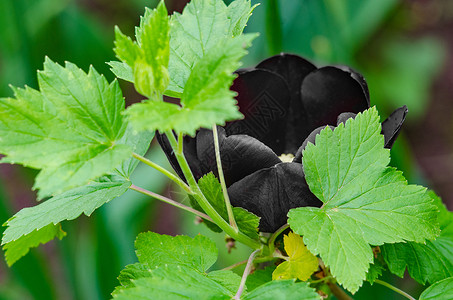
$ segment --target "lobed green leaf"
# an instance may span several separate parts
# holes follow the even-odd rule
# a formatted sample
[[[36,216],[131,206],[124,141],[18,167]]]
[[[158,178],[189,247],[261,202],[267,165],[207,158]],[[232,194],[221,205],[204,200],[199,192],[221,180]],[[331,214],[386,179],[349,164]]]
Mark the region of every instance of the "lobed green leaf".
[[[319,254],[334,276],[345,288],[354,293],[360,287],[373,260],[373,255],[370,245],[379,245],[406,241],[423,242],[427,239],[434,239],[439,231],[436,222],[437,211],[424,187],[408,185],[401,173],[392,168],[387,167],[389,160],[389,151],[385,149],[378,114],[374,107],[346,121],[346,125],[341,124],[333,131],[328,128],[324,129],[316,138],[316,146],[310,143],[303,153],[303,166],[310,189],[324,204],[321,208],[307,207],[293,209],[289,213],[289,223],[294,232],[304,236],[304,241],[310,251],[315,255]]]
[[[136,253],[140,263],[146,264],[151,268],[160,266],[173,265],[188,267],[203,273],[214,264],[217,259],[218,251],[216,245],[209,239],[201,235],[197,235],[194,239],[186,236],[178,236],[174,237],[166,235],[162,235],[151,232],[146,232],[138,235],[135,243]]]
[[[22,257],[28,253],[30,249],[38,246],[41,244],[45,244],[56,237],[61,240],[66,234],[61,228],[61,224],[49,224],[26,235],[22,236],[18,239],[14,241],[8,243],[3,246],[3,250],[5,251],[5,256],[8,266],[11,266]]]
[[[295,283],[293,280],[278,280],[276,281],[272,281],[262,285],[243,297],[241,298],[244,300],[272,300],[276,299],[283,300],[290,300],[294,299],[303,300],[319,300],[322,298],[316,293],[315,289],[311,288],[308,283],[302,282]]]
[[[209,0],[193,0],[185,6],[182,14],[174,13],[171,18],[170,45],[171,54],[169,63],[170,83],[166,90],[165,94],[172,97],[181,98],[187,82],[196,64],[200,60],[215,47],[233,37],[239,36],[242,32],[252,12],[256,5],[252,7],[250,0],[238,0],[234,1],[227,7],[223,1]]]
[[[403,277],[406,267],[410,276],[421,284],[428,282],[432,284],[440,280],[453,276],[453,213],[447,210],[441,200],[434,192],[430,191],[430,196],[435,199],[435,203],[440,212],[438,218],[439,223],[441,230],[440,236],[431,241],[427,241],[424,244],[411,242],[391,244],[386,244],[381,247],[383,257],[390,271],[398,276]]]
[[[117,64],[112,64],[113,72],[121,78],[125,78],[130,81],[132,78],[138,92],[152,99],[156,93],[160,94],[167,88],[169,81],[169,76],[167,68],[169,63],[170,47],[169,43],[170,41],[170,25],[164,1],[161,1],[156,8],[152,10],[147,8],[144,15],[141,19],[140,26],[136,28],[136,40],[135,42],[123,34],[117,26],[115,29],[115,52],[118,58],[124,62],[128,67]]]
[[[436,283],[429,287],[420,295],[419,300],[451,300],[453,297],[453,277],[450,277]]]
[[[232,39],[224,40],[211,48],[207,54],[194,66],[190,76],[187,81],[184,92],[181,96],[181,106],[166,102],[147,100],[129,107],[126,112],[136,131],[147,130],[151,131],[158,130],[162,132],[172,130],[176,132],[191,135],[195,135],[196,130],[202,127],[211,128],[213,124],[224,125],[226,121],[237,119],[243,117],[236,105],[235,94],[229,89],[235,77],[233,73],[240,65],[240,59],[247,53],[245,49],[250,44],[255,35],[243,35]]]
[[[61,192],[84,184],[113,170],[131,155],[131,146],[119,143],[125,132],[122,112],[125,106],[121,91],[116,81],[110,84],[91,67],[89,73],[85,73],[73,64],[68,63],[63,67],[46,58],[43,71],[38,73],[40,92],[27,87],[23,89],[14,89],[16,99],[0,99],[0,153],[6,155],[1,162],[16,163],[33,168],[42,169],[36,179],[34,188],[40,190],[38,194],[40,198]]]
[[[89,217],[95,209],[126,192],[131,183],[128,181],[107,181],[105,182],[93,182],[86,186],[76,188],[54,197],[36,206],[22,209],[4,224],[8,227],[4,232],[2,239],[2,244],[5,245],[20,239],[22,237],[51,224],[57,224],[65,220],[71,220],[76,218],[83,213]]]

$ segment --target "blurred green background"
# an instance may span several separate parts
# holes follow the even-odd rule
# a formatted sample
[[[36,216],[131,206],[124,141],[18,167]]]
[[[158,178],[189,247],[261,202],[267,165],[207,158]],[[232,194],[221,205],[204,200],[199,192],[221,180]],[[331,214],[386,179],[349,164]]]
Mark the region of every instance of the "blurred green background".
[[[263,0],[252,16],[246,31],[260,33],[244,62],[245,66],[252,66],[266,57],[283,51],[303,55],[320,65],[331,64],[344,64],[352,66],[364,74],[369,84],[372,105],[377,105],[382,116],[386,116],[394,109],[404,104],[409,107],[409,114],[402,133],[392,151],[392,163],[402,169],[411,183],[420,183],[433,189],[442,197],[449,207],[453,209],[453,153],[452,117],[453,62],[453,2],[446,0],[403,1],[391,0]],[[224,236],[208,233],[204,226],[195,224],[194,218],[173,208],[130,191],[95,212],[90,218],[84,217],[62,224],[68,235],[61,241],[53,242],[33,250],[10,269],[0,259],[0,299],[107,299],[117,282],[116,277],[124,265],[135,262],[133,242],[139,232],[148,230],[169,234],[185,233],[193,236],[200,232],[207,233],[218,241],[222,261],[218,266],[223,267],[243,259],[249,251],[240,246],[229,256],[222,245]],[[118,24],[125,33],[132,35],[145,6],[154,7],[158,1],[132,0],[0,0],[0,96],[12,96],[8,85],[36,87],[36,70],[41,68],[46,55],[58,62],[70,61],[87,70],[90,63],[110,80],[114,77],[105,62],[113,60],[113,26]],[[0,165],[0,222],[2,223],[23,207],[35,205],[35,193],[30,191],[36,171],[10,165]],[[162,176],[143,166],[139,166],[133,177],[134,184],[186,201]],[[354,299],[402,299],[402,297],[378,285],[371,287],[366,283]],[[383,278],[415,296],[424,288],[408,278],[400,279],[385,273]],[[140,97],[129,83],[120,82],[128,103],[139,101]],[[146,156],[165,165],[165,157],[154,143]],[[165,0],[169,11],[181,11],[187,1]]]

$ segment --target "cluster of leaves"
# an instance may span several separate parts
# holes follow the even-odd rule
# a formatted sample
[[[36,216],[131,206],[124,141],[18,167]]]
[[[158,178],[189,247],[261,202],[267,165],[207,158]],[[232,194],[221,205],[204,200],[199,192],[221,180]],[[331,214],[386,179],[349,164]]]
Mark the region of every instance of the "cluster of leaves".
[[[38,73],[39,91],[30,88],[14,89],[15,98],[0,99],[0,153],[5,155],[1,162],[15,163],[41,170],[34,183],[40,199],[49,198],[37,206],[23,209],[7,221],[2,241],[7,263],[11,265],[28,252],[29,248],[64,236],[60,223],[84,214],[89,216],[95,209],[121,195],[131,187],[130,176],[139,161],[133,159],[145,154],[156,131],[192,135],[201,127],[208,127],[241,117],[230,87],[234,79],[233,71],[238,68],[248,46],[256,36],[242,33],[253,8],[249,0],[236,0],[228,6],[218,0],[192,0],[181,14],[176,13],[169,17],[163,1],[153,10],[147,9],[136,30],[135,42],[116,28],[115,51],[121,62],[109,62],[117,77],[131,82],[147,99],[126,109],[118,82],[109,83],[91,67],[87,74],[69,62],[63,67],[46,58],[43,71]],[[149,233],[140,234],[136,241],[138,263],[126,267],[119,276],[120,286],[112,293],[115,299],[179,298],[263,299],[319,299],[319,295],[308,284],[314,280],[313,274],[320,268],[326,277],[330,277],[354,294],[365,280],[374,283],[385,268],[401,277],[406,269],[416,281],[433,284],[419,299],[430,299],[440,292],[452,296],[451,285],[453,274],[453,214],[448,211],[436,195],[422,187],[408,184],[400,171],[387,166],[390,160],[389,150],[385,149],[377,110],[372,108],[332,130],[326,127],[316,138],[316,145],[310,143],[303,152],[303,167],[310,190],[324,203],[321,208],[306,207],[293,209],[289,212],[289,225],[292,231],[283,237],[283,246],[273,244],[280,231],[268,238],[258,233],[259,218],[241,208],[232,208],[238,231],[227,232],[234,237],[252,241],[251,245],[260,250],[258,257],[262,261],[280,261],[277,267],[244,274],[243,278],[229,270],[210,270],[217,258],[217,249],[213,242],[202,236],[191,238],[182,236],[172,237]],[[230,229],[228,207],[222,192],[222,186],[212,172],[188,187],[194,209],[212,218],[206,224],[215,231]],[[161,95],[180,98],[180,105],[164,102]]]
[[[149,232],[140,234],[137,238],[135,245],[137,250],[138,263],[127,266],[121,273],[118,278],[121,284],[113,293],[114,299],[147,299],[151,297],[165,299],[230,299],[234,297],[241,283],[241,277],[230,270],[222,270],[208,271],[217,260],[217,249],[215,244],[207,238],[199,235],[194,238],[183,236],[172,237]],[[292,280],[281,280],[264,283],[250,276],[248,280],[253,281],[251,285],[244,287],[245,291],[241,299],[289,299],[297,295],[298,299],[319,299],[318,294],[305,283]]]

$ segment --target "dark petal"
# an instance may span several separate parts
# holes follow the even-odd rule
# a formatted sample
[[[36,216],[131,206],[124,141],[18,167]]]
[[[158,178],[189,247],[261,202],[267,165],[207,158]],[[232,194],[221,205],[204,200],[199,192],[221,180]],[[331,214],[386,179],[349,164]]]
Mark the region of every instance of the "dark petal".
[[[355,118],[357,114],[356,113],[346,112],[340,114],[337,119],[337,126],[342,123],[344,123],[345,124],[348,119],[351,118]]]
[[[320,126],[312,131],[309,135],[304,141],[297,151],[295,156],[293,160],[293,162],[302,164],[302,153],[305,148],[309,142],[313,144],[315,144],[316,135],[320,133],[323,129],[327,127],[327,126]],[[336,128],[333,126],[328,125],[328,126],[331,130],[334,130]]]
[[[189,136],[185,136],[183,142],[183,148],[184,154],[187,160],[192,172],[194,176],[197,180],[203,175],[200,168],[200,162],[197,157],[196,152],[196,143],[195,139]],[[184,180],[187,184],[187,181],[180,167],[176,157],[173,151],[166,135],[165,134],[161,134],[156,130],[156,138],[172,167],[180,178]]]
[[[322,125],[336,125],[338,115],[344,112],[349,112],[358,113],[369,108],[367,94],[363,91],[362,86],[357,80],[353,78],[352,73],[331,66],[321,68],[309,74],[304,80],[302,84],[302,100],[307,111],[310,124],[310,131]]]
[[[218,127],[220,151],[222,164],[226,185],[228,186],[250,174],[261,169],[271,167],[281,162],[281,161],[271,149],[256,139],[246,135],[233,135],[226,138],[224,128]],[[211,170],[218,177],[216,158],[214,148],[212,131],[208,130],[200,130],[197,136],[197,147],[198,157],[201,162],[201,168],[204,173],[209,173]]]
[[[228,136],[236,134],[245,134],[255,138],[262,142],[271,148],[275,153],[280,154],[284,152],[285,144],[284,133],[286,129],[286,119],[288,118],[290,98],[289,88],[284,78],[277,74],[266,70],[256,70],[238,72],[239,76],[235,80],[231,89],[238,93],[237,99],[240,111],[245,117],[244,119],[228,123],[225,127]]]
[[[404,105],[393,112],[382,124],[382,129],[381,134],[383,134],[385,139],[385,148],[390,149],[393,145],[401,129],[402,125],[405,120],[408,110],[406,106]]]
[[[288,110],[288,116],[286,120],[287,124],[285,135],[285,146],[284,153],[295,153],[300,143],[309,133],[304,130],[307,126],[307,122],[308,122],[301,98],[301,85],[304,78],[317,68],[313,64],[297,55],[283,53],[269,58],[263,61],[256,66],[257,69],[265,69],[276,73],[282,76],[288,84],[290,92],[290,102]]]
[[[369,108],[370,104],[370,98],[368,86],[366,81],[362,74],[356,71],[348,66],[335,66],[338,68],[342,70],[350,73],[351,77],[357,81],[361,86],[363,91],[366,96],[368,105]]]
[[[267,232],[274,232],[287,222],[287,213],[292,208],[308,206],[320,207],[323,203],[312,194],[306,182],[301,164],[293,163],[280,163],[273,167],[258,171],[246,177],[230,186],[228,191],[232,205],[242,207],[251,212],[261,217],[260,224],[260,231]]]

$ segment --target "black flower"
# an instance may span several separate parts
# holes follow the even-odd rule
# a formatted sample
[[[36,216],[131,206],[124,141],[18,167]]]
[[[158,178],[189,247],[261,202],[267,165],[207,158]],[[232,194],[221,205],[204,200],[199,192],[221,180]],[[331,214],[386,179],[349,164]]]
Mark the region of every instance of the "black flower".
[[[228,123],[223,127],[218,127],[221,158],[228,191],[232,205],[242,207],[261,217],[260,230],[264,232],[273,232],[286,223],[288,211],[292,208],[306,206],[321,206],[322,202],[311,193],[305,180],[302,164],[302,151],[309,141],[314,143],[316,134],[328,125],[334,127],[370,107],[369,93],[365,79],[358,73],[347,67],[328,66],[319,68],[299,56],[288,54],[281,54],[264,60],[254,68],[237,71],[238,76],[231,89],[238,93],[236,98],[244,119]],[[184,151],[192,171],[197,180],[211,171],[217,175],[212,130],[201,129],[194,138],[184,137]],[[392,113],[382,124],[382,133],[385,138],[385,147],[391,148],[399,132],[407,114],[407,108],[403,106]],[[158,135],[159,142],[179,176],[184,178],[165,137]],[[282,162],[282,155],[286,157]]]

